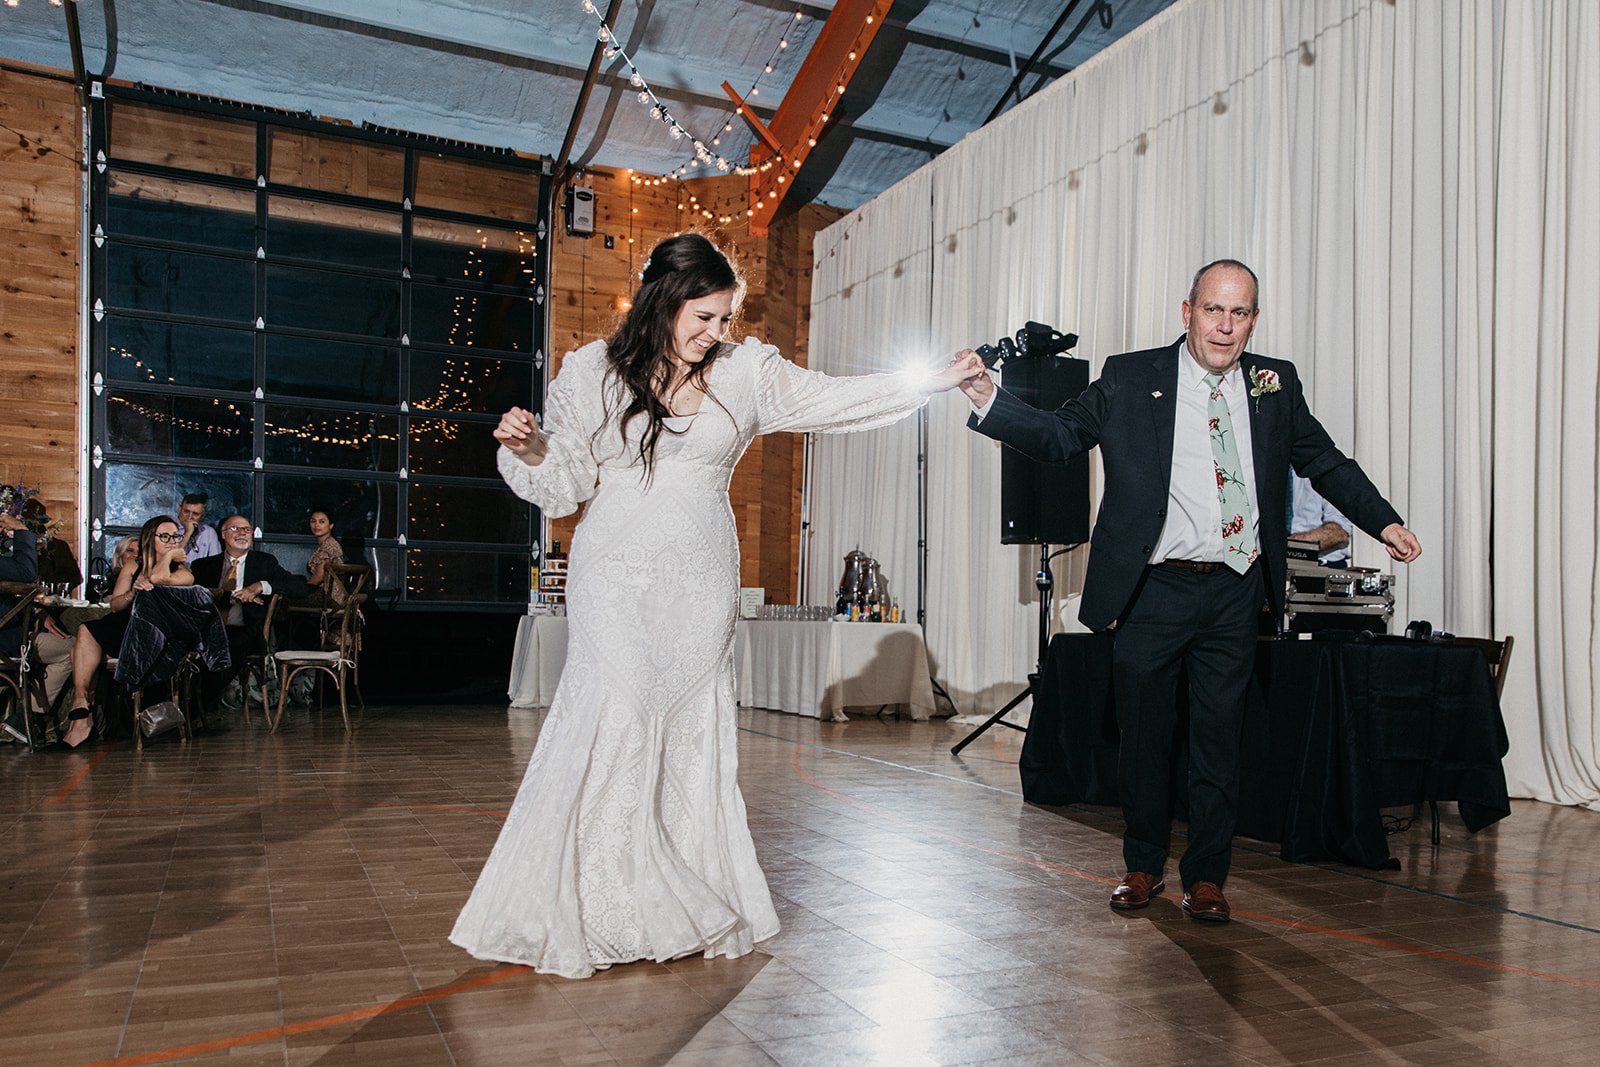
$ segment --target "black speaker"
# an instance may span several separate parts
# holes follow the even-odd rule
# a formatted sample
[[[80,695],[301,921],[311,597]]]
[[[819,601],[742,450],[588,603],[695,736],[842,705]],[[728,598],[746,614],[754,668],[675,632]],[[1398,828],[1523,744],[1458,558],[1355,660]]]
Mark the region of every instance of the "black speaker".
[[[1041,463],[1008,446],[1001,447],[1001,540],[1003,544],[1079,544],[1089,540],[1089,455],[1081,454],[1064,465]],[[1060,356],[1007,359],[1003,367],[1003,384],[1012,395],[1036,408],[1053,411],[1082,392],[1089,383],[1089,363],[1085,360]]]

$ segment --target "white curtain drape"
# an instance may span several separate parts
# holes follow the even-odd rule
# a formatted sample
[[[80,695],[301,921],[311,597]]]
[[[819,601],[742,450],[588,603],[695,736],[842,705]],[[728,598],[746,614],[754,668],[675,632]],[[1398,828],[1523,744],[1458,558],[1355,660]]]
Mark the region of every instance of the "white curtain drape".
[[[929,346],[931,254],[929,246],[929,173],[919,170],[855,213],[856,227],[832,245],[815,245],[810,366],[834,374],[858,374],[930,366],[936,363]],[[810,603],[833,605],[845,554],[858,547],[879,562],[891,594],[912,622],[916,617],[916,543],[918,526],[916,484],[917,420],[913,418],[884,429],[852,435],[815,435],[810,478],[812,514],[828,517],[812,526],[807,596]]]
[[[818,236],[813,328],[831,337],[871,327],[880,336],[916,336],[941,355],[1012,331],[1030,317],[1079,334],[1095,374],[1106,355],[1176,339],[1180,304],[1194,268],[1216,257],[1241,257],[1261,274],[1263,313],[1252,348],[1296,361],[1317,415],[1393,501],[1426,547],[1419,563],[1397,569],[1397,619],[1422,618],[1460,634],[1517,637],[1503,705],[1512,744],[1507,771],[1515,794],[1600,807],[1600,759],[1594,727],[1600,656],[1595,618],[1600,374],[1600,6],[1586,0],[1335,0],[1271,5],[1252,0],[1190,0],[1173,8]],[[998,446],[962,429],[965,404],[941,397],[931,407],[928,643],[943,680],[966,711],[1022,680],[1034,660],[1033,551],[998,546]],[[841,438],[830,455],[832,496],[815,498],[816,541],[905,542],[897,523],[915,512],[871,495],[867,483],[915,500],[915,470],[872,438]],[[1058,589],[1072,594],[1081,582],[1082,548],[1057,569]],[[1357,563],[1391,568],[1379,545],[1358,534]],[[878,261],[917,263],[927,271],[908,284]],[[849,370],[835,349],[816,345],[818,369]]]

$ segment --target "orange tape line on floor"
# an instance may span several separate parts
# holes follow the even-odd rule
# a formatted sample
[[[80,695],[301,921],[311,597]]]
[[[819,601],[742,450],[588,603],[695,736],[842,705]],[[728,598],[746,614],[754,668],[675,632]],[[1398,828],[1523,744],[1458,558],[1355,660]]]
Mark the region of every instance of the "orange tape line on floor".
[[[458,994],[516,978],[536,974],[530,967],[503,965],[484,975],[455,982],[438,988],[409,995],[387,1003],[309,1019],[298,1022],[182,1046],[177,1046],[85,1064],[83,1067],[132,1067],[136,1065],[155,1064],[331,1028],[353,1022],[358,1022],[428,1004]]]
[[[106,751],[100,751],[88,759],[86,763],[75,772],[68,779],[45,803],[58,804],[67,800],[71,795],[88,777],[97,765],[110,754]]]

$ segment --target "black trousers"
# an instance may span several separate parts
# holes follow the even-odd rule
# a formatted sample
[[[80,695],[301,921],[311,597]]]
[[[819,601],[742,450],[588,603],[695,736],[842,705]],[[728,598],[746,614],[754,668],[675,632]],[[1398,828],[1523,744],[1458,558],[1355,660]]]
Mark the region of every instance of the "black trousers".
[[[261,624],[248,624],[239,626],[225,626],[232,665],[220,672],[204,671],[201,676],[203,705],[208,712],[215,712],[219,710],[222,695],[230,681],[243,675],[250,655],[259,655],[262,649]]]
[[[1206,574],[1160,565],[1148,568],[1130,607],[1114,633],[1113,680],[1121,739],[1118,772],[1119,794],[1125,817],[1124,858],[1128,870],[1162,875],[1168,857],[1170,829],[1169,786],[1180,669],[1186,670],[1189,690],[1189,842],[1178,869],[1185,888],[1202,881],[1223,885],[1229,869],[1237,803],[1240,737],[1244,700],[1253,664],[1259,613],[1266,593],[1260,564],[1240,575],[1225,567]]]

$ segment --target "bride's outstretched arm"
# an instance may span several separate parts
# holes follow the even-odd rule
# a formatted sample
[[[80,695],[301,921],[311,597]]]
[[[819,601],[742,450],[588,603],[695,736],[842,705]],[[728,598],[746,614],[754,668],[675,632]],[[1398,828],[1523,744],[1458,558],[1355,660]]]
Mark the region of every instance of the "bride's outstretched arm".
[[[954,388],[983,369],[977,353],[965,351],[955,356],[945,368],[936,372],[914,371],[834,377],[800,367],[783,358],[774,347],[762,347],[758,409],[761,432],[844,432],[888,425],[921,407],[932,394]]]

